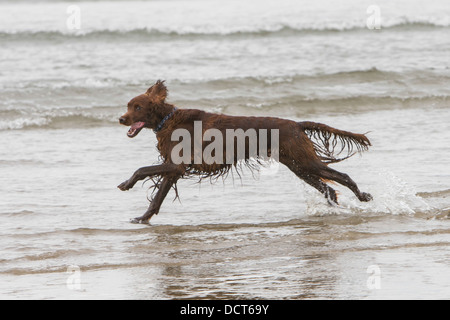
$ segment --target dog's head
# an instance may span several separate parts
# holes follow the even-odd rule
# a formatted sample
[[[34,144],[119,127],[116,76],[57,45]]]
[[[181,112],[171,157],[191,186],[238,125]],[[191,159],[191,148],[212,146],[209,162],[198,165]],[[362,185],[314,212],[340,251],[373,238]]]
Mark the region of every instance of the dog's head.
[[[131,138],[135,137],[144,127],[153,129],[157,126],[164,116],[164,106],[168,91],[163,81],[158,80],[155,84],[148,89],[146,93],[137,96],[129,101],[126,113],[119,118],[119,123],[130,127],[127,135]]]

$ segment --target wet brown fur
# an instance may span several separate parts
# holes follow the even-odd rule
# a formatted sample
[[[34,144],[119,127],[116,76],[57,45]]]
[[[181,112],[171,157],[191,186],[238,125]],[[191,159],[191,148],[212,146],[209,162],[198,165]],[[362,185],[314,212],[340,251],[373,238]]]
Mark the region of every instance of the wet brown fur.
[[[174,164],[171,158],[172,149],[180,142],[171,140],[173,130],[184,128],[194,137],[194,121],[202,121],[203,132],[212,128],[220,130],[226,137],[226,129],[255,129],[257,133],[261,129],[266,129],[269,134],[271,129],[279,129],[279,161],[285,165],[300,178],[324,194],[330,203],[338,203],[336,191],[327,185],[326,181],[331,180],[339,183],[351,189],[360,201],[368,201],[372,199],[370,194],[359,191],[358,187],[349,176],[328,167],[329,163],[339,162],[353,155],[353,150],[362,151],[367,150],[371,143],[366,136],[336,129],[323,124],[311,122],[297,122],[290,120],[273,117],[258,117],[234,116],[211,113],[195,109],[177,109],[166,101],[168,91],[163,81],[157,81],[147,92],[132,99],[128,104],[128,110],[119,120],[121,124],[129,126],[137,122],[145,122],[145,128],[155,129],[165,116],[173,112],[172,116],[165,122],[161,130],[156,133],[157,145],[162,161],[160,165],[140,168],[127,180],[117,187],[122,190],[127,190],[133,187],[137,181],[150,177],[155,183],[154,188],[157,192],[145,214],[132,221],[138,223],[147,223],[153,215],[158,213],[163,200],[171,188],[176,186],[176,182],[181,178],[196,176],[200,178],[217,178],[228,174],[231,169],[240,165],[255,168],[267,159],[259,158],[255,159],[249,157],[247,143],[245,158],[239,159],[235,156],[233,164],[208,164],[203,161],[200,165],[194,163],[194,147],[192,142],[191,163]],[[335,157],[346,150],[348,154],[342,158]],[[203,141],[202,150],[210,143]],[[270,157],[270,136],[267,153]],[[223,154],[225,159],[226,151],[224,146]]]

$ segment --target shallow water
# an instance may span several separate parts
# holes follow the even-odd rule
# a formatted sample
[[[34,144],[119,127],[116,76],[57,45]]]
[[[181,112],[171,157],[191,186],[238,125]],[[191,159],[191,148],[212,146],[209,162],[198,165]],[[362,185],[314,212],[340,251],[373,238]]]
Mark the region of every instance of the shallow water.
[[[4,132],[9,150],[31,142],[34,146],[12,154],[8,161],[15,163],[15,169],[3,173],[2,193],[9,195],[3,201],[1,219],[1,298],[75,299],[120,298],[128,299],[221,298],[313,299],[318,298],[347,299],[378,298],[449,298],[450,279],[446,276],[450,257],[447,249],[450,241],[449,214],[449,190],[444,188],[446,182],[444,173],[431,175],[425,174],[440,162],[426,166],[427,153],[437,152],[429,145],[416,152],[408,151],[423,165],[412,171],[408,162],[379,167],[385,158],[396,159],[404,152],[376,147],[361,158],[357,156],[336,167],[352,175],[363,190],[372,192],[375,200],[370,203],[360,203],[342,187],[335,186],[341,192],[339,208],[330,207],[322,197],[283,167],[264,170],[254,177],[248,172],[241,178],[235,175],[211,185],[190,180],[179,182],[180,201],[171,201],[175,194],[171,191],[159,215],[153,217],[151,226],[129,224],[128,219],[142,214],[148,204],[146,199],[147,185],[138,184],[130,192],[121,192],[114,187],[148,159],[156,159],[152,133],[144,130],[136,140],[129,140],[125,134],[126,128],[104,127],[88,129],[32,129],[32,137],[13,131]],[[366,270],[375,265],[381,273],[379,289],[368,289],[367,282],[372,273]],[[49,138],[57,148],[69,147],[71,151],[64,156],[44,147]],[[80,289],[70,281],[79,275]],[[381,136],[373,132],[374,142]],[[359,118],[374,117],[363,113]]]
[[[140,2],[76,2],[83,11],[82,29],[74,33],[65,29],[67,3],[0,3],[0,67],[0,299],[450,299],[450,243],[449,102],[449,5],[443,0],[421,9],[419,2],[380,3],[386,27],[376,31],[366,29],[366,3],[349,7],[343,2],[329,9],[323,2],[231,2],[220,14],[214,5],[200,1]],[[367,132],[373,144],[371,150],[332,167],[349,174],[363,191],[372,193],[374,201],[360,204],[351,192],[338,184],[340,207],[333,207],[317,192],[280,165],[253,172],[235,173],[210,185],[209,181],[184,180],[179,183],[180,202],[172,191],[149,226],[130,224],[129,219],[140,215],[147,209],[150,183],[139,183],[127,193],[115,188],[140,167],[158,162],[154,133],[146,129],[133,139],[126,138],[126,128],[116,124],[129,99],[145,90],[157,78],[167,79],[171,102],[182,108],[189,107],[232,114],[280,116],[300,121],[311,120],[354,132]],[[125,28],[122,22],[131,12],[138,17]],[[20,12],[34,12],[26,18],[16,13]],[[142,18],[149,11],[154,19]],[[7,22],[16,16],[16,24]]]

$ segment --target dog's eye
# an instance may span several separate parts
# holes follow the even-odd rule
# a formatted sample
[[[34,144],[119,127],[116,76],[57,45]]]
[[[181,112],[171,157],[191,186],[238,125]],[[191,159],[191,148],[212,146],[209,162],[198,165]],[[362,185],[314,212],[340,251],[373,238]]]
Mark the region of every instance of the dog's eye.
[[[136,111],[140,111],[141,110],[141,106],[136,106],[135,109]]]

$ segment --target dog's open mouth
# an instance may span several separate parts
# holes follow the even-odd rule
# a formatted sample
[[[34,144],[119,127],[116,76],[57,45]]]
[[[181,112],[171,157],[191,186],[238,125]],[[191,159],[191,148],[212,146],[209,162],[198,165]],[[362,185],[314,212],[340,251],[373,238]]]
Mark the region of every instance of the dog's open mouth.
[[[132,124],[128,132],[127,131],[127,136],[131,138],[135,137],[142,129],[144,127],[145,123],[146,122],[136,122]]]

